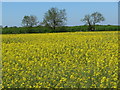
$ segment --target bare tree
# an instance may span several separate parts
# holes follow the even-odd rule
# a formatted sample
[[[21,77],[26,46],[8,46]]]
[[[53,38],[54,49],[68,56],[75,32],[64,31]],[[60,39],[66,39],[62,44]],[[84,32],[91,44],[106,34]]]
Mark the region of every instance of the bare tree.
[[[65,9],[61,10],[60,10],[56,8],[52,8],[50,9],[45,13],[43,21],[44,22],[40,23],[46,26],[50,27],[54,29],[57,27],[65,25],[65,21],[67,20],[66,17],[66,13]]]
[[[92,20],[91,15],[87,14],[89,15],[85,15],[84,19],[80,20],[83,22],[87,25],[89,25],[88,30],[92,30]]]
[[[100,23],[100,22],[105,20],[105,19],[102,14],[98,12],[94,12],[91,16],[93,21],[93,28],[95,31],[95,25],[96,23]]]
[[[89,30],[95,30],[95,27],[96,23],[100,23],[100,22],[105,20],[105,19],[101,13],[97,12],[94,13],[90,14],[92,15],[85,15],[85,16],[81,21],[85,23],[85,24],[89,26],[88,29]]]
[[[37,25],[38,21],[37,22],[37,17],[32,15],[28,16],[24,16],[23,20],[22,21],[22,25],[26,26],[27,27],[32,27],[36,25]]]

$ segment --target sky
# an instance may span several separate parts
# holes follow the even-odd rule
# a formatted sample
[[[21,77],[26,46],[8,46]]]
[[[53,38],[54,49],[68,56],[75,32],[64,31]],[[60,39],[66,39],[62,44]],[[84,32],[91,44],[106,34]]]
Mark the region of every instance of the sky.
[[[2,3],[0,1],[0,25],[2,25]]]
[[[105,17],[105,21],[104,21],[99,24],[103,24],[108,25],[108,24],[113,25],[117,25],[118,23],[118,2],[2,2],[2,25],[5,26],[21,26],[21,24],[22,20],[25,15],[33,15],[37,16],[38,20],[38,21],[42,22],[44,15],[51,7],[55,7],[59,9],[66,9],[67,17],[67,26],[73,26],[84,25],[84,23],[80,21],[86,14],[90,14],[97,11],[98,12],[100,12]]]
[[[120,0],[0,0],[3,2],[116,2],[120,1]]]

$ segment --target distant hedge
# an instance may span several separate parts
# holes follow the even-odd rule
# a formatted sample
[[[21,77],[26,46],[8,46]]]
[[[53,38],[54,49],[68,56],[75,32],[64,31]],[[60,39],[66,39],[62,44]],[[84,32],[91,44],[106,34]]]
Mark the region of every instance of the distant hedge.
[[[32,27],[9,27],[5,28],[7,27],[0,29],[0,33],[1,31],[2,29],[2,34],[14,34],[29,33],[50,33],[57,32],[55,33],[60,32],[69,32],[84,31],[91,31],[89,30],[88,30],[88,26],[84,25],[85,26],[69,26],[57,27],[55,30],[47,27],[42,26]],[[118,29],[118,26],[106,25],[97,25],[96,28],[95,32],[96,31],[120,31],[120,26]]]

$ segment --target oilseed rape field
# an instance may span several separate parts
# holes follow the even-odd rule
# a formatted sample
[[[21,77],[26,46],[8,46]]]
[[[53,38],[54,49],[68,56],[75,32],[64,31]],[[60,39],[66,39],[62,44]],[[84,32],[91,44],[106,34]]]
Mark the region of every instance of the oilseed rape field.
[[[119,83],[118,76],[118,31],[104,31],[102,32],[77,32],[57,33],[53,33],[31,34],[12,34],[2,35],[2,87],[5,88],[117,88]]]

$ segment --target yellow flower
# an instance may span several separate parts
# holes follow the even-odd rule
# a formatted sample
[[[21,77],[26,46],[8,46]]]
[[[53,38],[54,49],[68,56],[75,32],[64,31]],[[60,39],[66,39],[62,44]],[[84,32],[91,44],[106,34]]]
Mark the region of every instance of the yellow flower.
[[[116,31],[105,31],[103,32],[76,32],[60,33],[28,34],[23,34],[1,35],[2,37],[2,61],[0,64],[2,64],[2,87],[6,87],[13,88],[15,87],[20,88],[26,87],[24,88],[41,88],[39,87],[47,88],[54,87],[61,88],[59,87],[68,88],[72,87],[76,88],[79,87],[88,88],[92,87],[103,88],[109,87],[110,88],[117,88],[118,76],[118,32]]]

